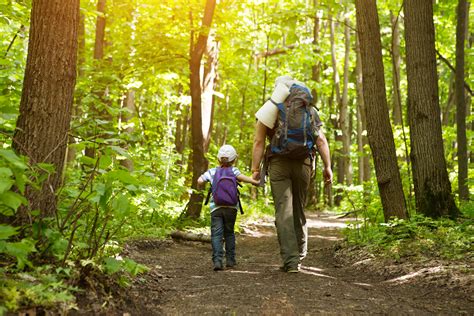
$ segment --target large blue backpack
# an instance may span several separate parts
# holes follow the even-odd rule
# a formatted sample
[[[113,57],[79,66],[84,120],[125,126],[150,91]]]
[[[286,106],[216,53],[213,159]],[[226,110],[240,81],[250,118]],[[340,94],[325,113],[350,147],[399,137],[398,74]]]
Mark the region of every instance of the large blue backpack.
[[[293,159],[304,159],[313,156],[315,142],[318,136],[318,130],[315,122],[316,110],[312,105],[312,96],[307,88],[297,84],[293,84],[290,89],[290,94],[283,103],[274,103],[278,108],[278,116],[275,129],[270,143],[271,151],[271,156],[275,155],[287,157]]]

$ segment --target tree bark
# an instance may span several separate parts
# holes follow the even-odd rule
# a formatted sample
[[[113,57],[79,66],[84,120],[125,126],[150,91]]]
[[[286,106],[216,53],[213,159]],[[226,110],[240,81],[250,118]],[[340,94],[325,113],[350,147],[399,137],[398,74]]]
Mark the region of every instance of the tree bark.
[[[80,13],[78,33],[78,41],[77,66],[77,76],[80,77],[84,76],[85,52],[85,15],[82,13]],[[66,160],[67,164],[73,162],[76,156],[76,151],[73,146],[76,142],[73,135],[69,135],[67,151]],[[75,102],[73,103],[73,107],[71,115],[72,116],[71,120],[73,121],[81,114],[81,109],[82,95],[76,95]]]
[[[455,102],[455,95],[456,91],[455,90],[455,80],[454,76],[451,75],[449,81],[448,100],[447,98],[446,105],[444,111],[442,115],[442,125],[446,126],[450,125],[452,108]]]
[[[315,206],[319,201],[320,191],[316,185],[317,173],[317,155],[316,155],[314,164],[315,168],[312,169],[312,171],[306,203],[307,206]],[[320,19],[317,12],[317,9],[319,5],[319,0],[313,0],[313,7],[315,12],[313,24],[313,50],[316,55],[319,54]],[[315,63],[312,67],[312,80],[316,82],[320,82],[320,74],[321,64],[319,61],[315,61]],[[318,92],[316,89],[312,89],[313,101],[316,107],[318,102]]]
[[[335,41],[335,22],[330,16],[330,35],[331,53],[333,72],[333,80],[334,88],[336,96],[336,103],[340,112],[341,104],[340,81],[339,74],[337,68],[337,61]],[[342,150],[338,150],[336,157],[335,162],[337,173],[336,180],[338,184],[343,184],[344,180],[344,163]],[[341,129],[340,121],[336,121],[334,125],[335,141],[342,141],[342,137],[337,134],[337,129]],[[342,190],[338,189],[335,197],[334,198],[334,205],[339,206],[342,199]]]
[[[459,0],[457,10],[456,46],[456,68],[455,79],[456,101],[457,108],[456,109],[458,156],[458,184],[459,198],[462,200],[469,200],[469,189],[467,184],[468,172],[467,140],[466,133],[466,99],[464,85],[465,70],[464,51],[466,29],[467,1],[465,0]]]
[[[453,198],[445,161],[441,126],[438,93],[438,79],[436,65],[435,38],[435,32],[433,20],[433,5],[431,1],[419,0],[406,0],[404,4],[405,22],[405,33],[407,68],[408,90],[408,110],[411,144],[411,156],[416,206],[418,211],[428,216],[436,218],[442,216],[456,217],[459,213]]]
[[[100,73],[101,71],[100,66],[100,62],[104,56],[105,38],[106,16],[105,18],[106,8],[106,0],[98,0],[97,5],[97,9],[98,15],[96,21],[95,37],[94,48],[94,52],[93,56],[96,61],[99,61],[97,65],[99,67],[95,70]],[[105,92],[101,88],[102,85],[100,83],[93,89],[93,93],[97,95],[98,99],[102,101],[91,109],[91,113],[92,117],[97,118],[101,118],[105,120],[107,115],[105,109],[99,110],[100,107],[105,107],[105,103],[104,98]],[[94,158],[97,150],[96,146],[91,144],[85,148],[85,155],[89,157]],[[90,131],[89,137],[97,136],[98,133],[97,126],[94,126],[93,130]]]
[[[363,79],[364,100],[366,107],[368,140],[372,150],[377,180],[386,221],[393,217],[402,218],[408,218],[404,194],[397,162],[394,140],[391,127],[386,95],[383,63],[381,49],[380,29],[375,0],[356,0],[357,29],[359,34]]]
[[[402,125],[402,107],[401,103],[400,80],[400,68],[401,62],[400,47],[400,43],[399,16],[395,16],[391,10],[390,15],[392,27],[392,38],[391,42],[392,62],[392,69],[393,73],[392,78],[392,113],[393,123],[396,125]]]
[[[60,186],[67,145],[76,76],[76,66],[78,43],[79,9],[79,0],[74,0],[63,2],[40,0],[34,0],[32,5],[27,62],[25,72],[20,108],[20,114],[17,121],[13,147],[16,151],[29,157],[31,163],[48,163],[54,165],[55,171],[49,175],[42,185],[40,191],[28,186],[25,195],[29,202],[29,210],[40,210],[42,217],[55,215],[56,209],[56,198],[55,193]],[[26,209],[21,209],[17,214],[17,223],[22,224],[28,223],[30,219]]]
[[[341,101],[340,110],[340,126],[342,133],[342,153],[343,171],[346,185],[351,185],[353,181],[352,170],[352,166],[350,158],[351,133],[350,122],[350,112],[348,106],[349,101],[348,97],[349,75],[349,68],[351,47],[350,44],[350,30],[349,25],[350,21],[347,17],[345,20],[344,35],[345,33],[345,49],[344,68],[343,79],[344,83]]]
[[[191,111],[191,123],[192,147],[193,151],[192,155],[193,171],[192,184],[191,186],[193,190],[186,211],[186,215],[191,218],[199,218],[202,207],[203,194],[198,189],[197,181],[200,176],[208,167],[208,162],[204,155],[204,141],[202,129],[201,94],[202,92],[200,78],[201,61],[205,50],[215,8],[216,4],[216,0],[207,0],[201,27],[196,44],[191,38],[189,67],[190,71]]]
[[[122,108],[127,110],[121,113],[121,124],[128,124],[126,123],[136,116],[135,96],[135,92],[133,89],[129,89],[123,102]],[[121,165],[128,169],[129,171],[133,171],[134,167],[134,164],[132,160],[127,158],[120,161],[120,165]],[[134,128],[132,126],[128,126],[123,129],[123,133],[125,133],[130,135],[134,132]],[[128,152],[129,149],[129,142],[124,144],[123,149]],[[129,139],[132,137],[128,137]]]
[[[213,122],[213,117],[215,98],[214,93],[217,80],[217,71],[219,47],[219,42],[215,39],[215,34],[211,33],[208,38],[206,49],[204,54],[207,58],[203,68],[202,93],[202,105],[201,109],[202,115],[202,125],[204,145],[204,154],[208,151],[211,139],[211,133]]]
[[[356,68],[356,79],[357,101],[357,135],[358,153],[359,151],[358,160],[358,178],[359,184],[363,184],[365,182],[370,180],[370,160],[369,155],[366,151],[366,145],[368,145],[367,132],[367,122],[365,106],[364,100],[363,85],[363,77],[361,60],[359,40],[357,38],[356,55],[357,53]]]
[[[98,0],[97,6],[97,10],[98,14],[96,22],[95,40],[94,47],[94,59],[99,60],[104,58],[105,29],[106,21],[105,16],[106,4],[106,0]]]

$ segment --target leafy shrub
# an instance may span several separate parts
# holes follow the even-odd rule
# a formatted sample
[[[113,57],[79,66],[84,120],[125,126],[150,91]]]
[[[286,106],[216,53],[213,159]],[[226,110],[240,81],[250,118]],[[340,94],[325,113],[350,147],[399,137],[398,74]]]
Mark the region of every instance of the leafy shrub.
[[[362,226],[360,222],[352,224],[344,232],[348,242],[354,244],[365,246],[374,252],[380,252],[384,255],[398,259],[405,256],[438,257],[446,259],[453,259],[472,258],[474,253],[473,249],[474,241],[474,221],[471,219],[463,219],[456,221],[448,219],[440,219],[436,220],[417,214],[406,220],[394,219],[387,223],[381,223],[372,225]]]

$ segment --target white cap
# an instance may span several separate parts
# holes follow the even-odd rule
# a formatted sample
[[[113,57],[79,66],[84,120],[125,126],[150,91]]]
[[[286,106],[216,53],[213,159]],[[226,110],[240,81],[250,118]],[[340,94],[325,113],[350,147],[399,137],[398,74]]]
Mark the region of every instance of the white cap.
[[[234,161],[237,157],[237,155],[236,151],[233,146],[229,145],[224,145],[219,149],[217,157],[219,161],[224,162],[230,162]]]

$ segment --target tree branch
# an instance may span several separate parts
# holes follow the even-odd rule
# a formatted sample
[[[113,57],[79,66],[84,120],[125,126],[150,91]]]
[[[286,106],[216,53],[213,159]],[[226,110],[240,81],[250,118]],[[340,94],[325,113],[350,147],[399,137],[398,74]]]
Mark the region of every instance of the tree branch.
[[[13,45],[20,32],[22,32],[25,28],[23,24],[22,24],[19,29],[14,36],[11,41],[4,55],[4,59],[6,57],[9,51]]]
[[[436,52],[440,60],[444,62],[452,71],[454,73],[455,73],[455,69],[445,57],[441,55],[441,54],[437,49]],[[467,91],[468,91],[472,98],[473,94],[474,96],[473,92],[467,82],[464,79],[464,86]]]

